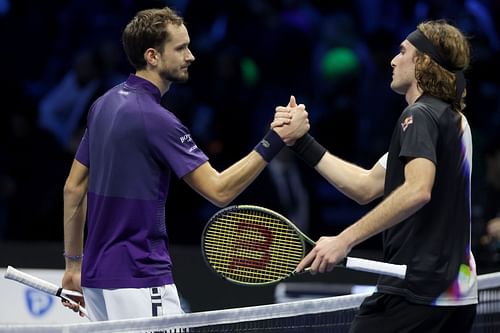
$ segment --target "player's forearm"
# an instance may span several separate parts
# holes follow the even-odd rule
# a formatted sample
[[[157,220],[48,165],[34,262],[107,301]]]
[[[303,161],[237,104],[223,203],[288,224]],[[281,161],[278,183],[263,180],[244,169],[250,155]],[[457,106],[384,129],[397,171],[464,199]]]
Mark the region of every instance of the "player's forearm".
[[[361,204],[365,204],[380,196],[379,187],[372,186],[370,179],[370,171],[345,161],[327,152],[319,162],[315,168],[326,180],[341,192],[350,198]]]
[[[339,236],[349,244],[351,249],[358,244],[371,237],[401,222],[415,213],[425,205],[430,199],[430,194],[424,191],[419,188],[405,183],[394,191],[376,207],[355,223],[343,231]]]
[[[82,188],[78,189],[65,186],[64,193],[64,213],[63,217],[64,221],[64,251],[67,256],[81,256],[83,249],[83,237],[86,214],[86,209],[87,205],[86,196],[86,192]],[[66,259],[67,266],[73,263],[73,261]]]
[[[211,201],[218,206],[223,207],[227,205],[232,201],[245,189],[250,185],[266,166],[267,164],[257,152],[253,151],[252,152],[222,172],[217,174],[217,179],[213,182],[214,186],[214,194]]]

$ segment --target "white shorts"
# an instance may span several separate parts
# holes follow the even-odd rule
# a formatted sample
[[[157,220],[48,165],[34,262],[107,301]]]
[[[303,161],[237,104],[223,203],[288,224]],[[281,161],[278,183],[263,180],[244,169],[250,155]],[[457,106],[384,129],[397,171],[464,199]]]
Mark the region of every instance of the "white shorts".
[[[181,307],[178,293],[175,284],[171,284],[162,286],[149,288],[104,289],[82,287],[85,303],[85,307],[91,320],[99,321],[151,317],[155,317],[170,314],[179,314],[184,313]]]

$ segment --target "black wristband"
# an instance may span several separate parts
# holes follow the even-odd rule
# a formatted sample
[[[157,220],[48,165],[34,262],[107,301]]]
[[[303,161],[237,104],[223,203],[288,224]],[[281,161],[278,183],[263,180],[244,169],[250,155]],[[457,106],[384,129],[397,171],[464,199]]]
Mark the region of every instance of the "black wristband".
[[[310,166],[314,168],[319,162],[326,152],[328,150],[320,144],[308,133],[296,141],[294,145],[289,147],[291,149],[302,159]]]
[[[269,130],[262,140],[255,146],[254,150],[261,155],[266,162],[270,162],[281,150],[285,145],[284,141],[281,138],[274,130]]]

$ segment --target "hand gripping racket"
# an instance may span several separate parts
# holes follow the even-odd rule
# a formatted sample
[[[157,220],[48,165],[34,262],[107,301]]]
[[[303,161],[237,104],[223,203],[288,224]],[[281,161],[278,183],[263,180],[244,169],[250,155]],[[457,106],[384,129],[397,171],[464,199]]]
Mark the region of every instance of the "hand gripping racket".
[[[214,271],[225,279],[238,284],[249,285],[262,285],[276,283],[295,274],[295,268],[304,257],[306,253],[306,243],[314,246],[315,242],[300,231],[293,223],[283,216],[271,210],[257,206],[245,205],[237,205],[224,208],[211,217],[204,229],[202,237],[202,251],[206,262]],[[406,274],[406,265],[398,265],[358,258],[347,257],[338,265],[351,269],[392,276],[404,279]]]
[[[84,297],[81,293],[61,288],[56,285],[52,283],[16,269],[9,265],[4,276],[6,279],[10,279],[21,283],[54,296],[59,297],[73,304],[78,304],[79,306],[79,312],[83,313],[87,318],[89,317],[85,309],[69,297],[70,296]]]

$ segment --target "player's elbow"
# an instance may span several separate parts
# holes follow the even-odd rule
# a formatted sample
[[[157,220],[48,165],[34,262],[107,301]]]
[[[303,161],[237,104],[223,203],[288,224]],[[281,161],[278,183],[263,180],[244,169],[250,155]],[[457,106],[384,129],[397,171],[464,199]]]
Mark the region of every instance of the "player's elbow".
[[[63,191],[63,196],[65,201],[68,200],[81,197],[85,195],[85,187],[80,185],[71,183],[72,182],[67,181],[64,186]]]
[[[410,192],[408,196],[408,201],[413,202],[413,206],[417,208],[418,209],[426,205],[431,199],[431,189],[426,189],[428,188],[421,186],[423,187],[416,187]]]
[[[354,198],[355,202],[359,204],[360,205],[365,205],[371,202],[372,200],[368,198],[362,197],[358,197],[360,198]]]
[[[67,182],[64,186],[63,190],[63,194],[64,198],[67,198],[73,196],[76,192],[76,187],[75,187],[68,183]]]
[[[426,189],[420,189],[416,191],[415,196],[415,201],[417,205],[423,206],[429,202],[430,202],[432,195],[431,196],[431,191]]]
[[[352,190],[353,194],[353,198],[358,204],[363,205],[367,204],[380,197],[383,193],[384,187],[384,183],[378,179],[374,179],[369,172],[364,174],[362,174],[354,180],[354,184]]]
[[[358,203],[358,204],[363,205],[369,204],[371,202],[381,196],[382,192],[383,191],[371,186],[361,184],[356,188],[355,195],[352,196],[352,199]]]
[[[361,205],[365,205],[371,202],[378,197],[373,193],[367,191],[363,191],[359,193],[358,194],[357,196],[353,198],[357,203]]]
[[[234,196],[229,193],[229,192],[222,189],[216,191],[208,198],[211,203],[220,208],[221,208],[225,207],[231,203],[234,198]]]
[[[220,208],[223,208],[227,206],[232,201],[228,200],[215,200],[213,199],[212,198],[211,203]]]

